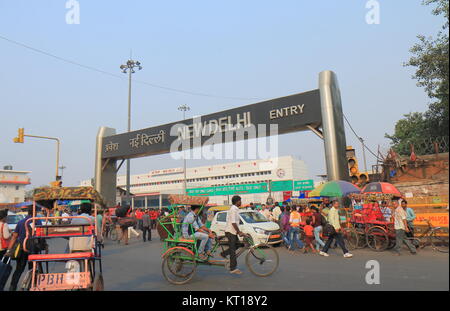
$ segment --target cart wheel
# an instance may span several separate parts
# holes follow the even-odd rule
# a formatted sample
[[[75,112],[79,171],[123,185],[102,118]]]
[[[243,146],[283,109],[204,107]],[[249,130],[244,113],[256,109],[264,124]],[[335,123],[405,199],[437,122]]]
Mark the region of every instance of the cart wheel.
[[[191,280],[195,274],[196,270],[196,264],[195,257],[191,253],[184,249],[180,248],[174,248],[165,255],[162,264],[162,272],[165,279],[169,282],[176,285],[180,285],[185,284]]]
[[[390,238],[389,240],[389,244],[387,248],[389,250],[394,248],[396,244],[396,239],[394,238]],[[417,242],[418,241],[414,242],[413,240],[413,244]],[[419,243],[420,245],[420,242]]]
[[[358,240],[357,249],[361,249],[366,247],[367,246],[365,233],[364,230],[359,229],[355,229],[358,235]]]
[[[109,236],[110,234],[110,239],[113,241],[117,241],[118,237],[118,234],[116,228],[114,228],[110,231]]]
[[[93,283],[93,291],[104,291],[104,283],[103,279],[102,274],[100,274],[96,276]]]
[[[356,249],[358,246],[359,240],[359,236],[355,229],[347,228],[343,230],[343,231],[345,246],[346,244],[347,249],[352,250]]]
[[[31,287],[32,275],[32,270],[28,270],[26,274],[21,283],[20,287],[20,291],[29,291]]]
[[[246,255],[245,261],[247,266],[251,272],[257,276],[264,277],[268,276],[274,273],[278,267],[279,263],[279,256],[277,251],[272,247],[264,245],[259,245],[261,246],[251,247]]]
[[[368,246],[373,250],[378,252],[383,251],[387,249],[389,245],[389,238],[385,230],[379,227],[371,227],[367,232],[366,237],[366,241]]]
[[[439,229],[434,230],[432,234],[430,235],[431,243],[432,247],[436,250],[443,253],[448,253],[449,249],[449,239],[448,232],[446,232],[441,228],[437,228]]]

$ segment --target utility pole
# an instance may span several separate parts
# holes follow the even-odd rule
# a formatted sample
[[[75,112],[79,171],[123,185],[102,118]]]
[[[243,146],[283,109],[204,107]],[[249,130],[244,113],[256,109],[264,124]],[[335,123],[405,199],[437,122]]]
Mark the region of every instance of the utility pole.
[[[359,139],[362,145],[363,156],[364,166],[365,172],[367,172],[367,164],[366,160],[365,147],[364,141],[362,137],[359,137]]]
[[[143,69],[139,61],[135,61],[130,58],[127,63],[119,66],[123,73],[128,74],[128,122],[127,131],[130,132],[131,130],[131,90],[132,74],[135,73],[134,67],[139,70]],[[126,199],[127,203],[131,205],[130,194],[130,161],[128,158],[126,161],[127,170],[126,168]]]
[[[185,150],[183,150],[183,171],[184,175],[183,186],[183,194],[186,194],[187,190],[187,186],[186,167],[186,161]],[[185,104],[184,104],[180,106],[179,105],[178,110],[183,112],[183,120],[187,119],[186,118],[186,111],[190,111],[190,107]]]

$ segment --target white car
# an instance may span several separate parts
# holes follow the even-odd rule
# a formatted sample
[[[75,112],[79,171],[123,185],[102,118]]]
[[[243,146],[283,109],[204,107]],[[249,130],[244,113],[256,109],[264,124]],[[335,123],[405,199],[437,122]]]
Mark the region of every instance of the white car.
[[[9,230],[12,232],[14,231],[19,221],[25,218],[25,215],[13,213],[13,212],[8,211],[6,222],[7,222]]]
[[[239,210],[240,220],[239,228],[242,232],[250,235],[255,244],[280,244],[282,241],[282,237],[280,228],[278,224],[268,220],[259,212],[248,209]],[[220,237],[225,235],[226,219],[228,211],[222,211],[217,213],[211,223],[210,230]],[[241,241],[242,237],[240,237]]]

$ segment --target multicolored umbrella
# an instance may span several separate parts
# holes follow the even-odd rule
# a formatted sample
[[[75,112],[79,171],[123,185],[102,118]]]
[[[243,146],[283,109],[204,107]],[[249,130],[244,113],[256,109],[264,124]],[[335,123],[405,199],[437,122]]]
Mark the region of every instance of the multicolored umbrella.
[[[308,197],[341,197],[346,196],[353,193],[359,194],[361,190],[350,182],[338,180],[339,181],[333,181],[327,182],[323,184],[316,188],[308,194]]]
[[[402,195],[400,191],[393,185],[389,183],[385,182],[373,182],[368,184],[362,189],[361,193],[364,194],[376,193],[391,194],[401,197]]]

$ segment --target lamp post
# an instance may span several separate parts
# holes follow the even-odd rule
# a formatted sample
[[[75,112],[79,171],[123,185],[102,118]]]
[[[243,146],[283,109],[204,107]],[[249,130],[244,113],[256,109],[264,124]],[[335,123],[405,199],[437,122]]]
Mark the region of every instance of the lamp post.
[[[184,193],[182,194],[186,194],[187,189],[186,170],[186,163],[185,150],[183,150],[183,170],[184,176],[183,185],[183,189]],[[183,120],[185,120],[186,119],[185,114],[187,113],[185,112],[190,110],[190,107],[185,104],[184,104],[180,106],[179,105],[178,110],[183,112]]]
[[[135,73],[135,68],[138,68],[138,71],[142,69],[141,63],[139,61],[135,61],[130,58],[126,63],[121,65],[120,68],[124,74],[128,74],[128,124],[127,131],[130,132],[131,130],[131,88],[132,74]],[[126,161],[127,168],[126,171],[126,199],[127,203],[130,203],[130,161],[128,158]]]
[[[61,180],[63,177],[63,170],[66,169],[66,166],[63,165],[59,167],[59,168],[61,172]]]

